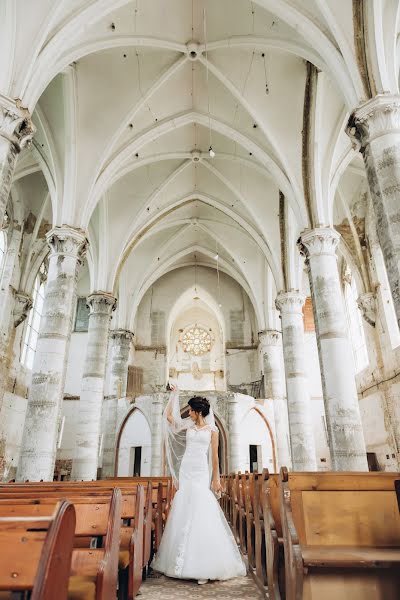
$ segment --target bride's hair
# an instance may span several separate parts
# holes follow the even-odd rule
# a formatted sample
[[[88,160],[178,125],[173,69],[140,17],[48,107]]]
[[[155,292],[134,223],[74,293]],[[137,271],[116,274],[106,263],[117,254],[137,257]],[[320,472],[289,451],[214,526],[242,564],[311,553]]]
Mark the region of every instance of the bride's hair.
[[[188,405],[196,412],[201,413],[202,416],[205,417],[209,414],[210,410],[210,404],[208,400],[206,398],[198,396],[194,396],[188,401]]]

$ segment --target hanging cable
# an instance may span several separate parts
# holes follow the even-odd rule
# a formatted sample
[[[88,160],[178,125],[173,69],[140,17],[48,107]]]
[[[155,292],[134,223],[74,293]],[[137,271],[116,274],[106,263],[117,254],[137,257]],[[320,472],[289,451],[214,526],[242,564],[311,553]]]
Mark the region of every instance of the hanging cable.
[[[206,76],[207,98],[207,111],[208,115],[209,135],[209,154],[211,158],[215,158],[215,152],[212,145],[211,117],[210,110],[210,98],[209,79],[208,56],[207,38],[206,17],[206,11],[207,10],[203,9],[203,26],[204,42],[204,46],[206,62]]]

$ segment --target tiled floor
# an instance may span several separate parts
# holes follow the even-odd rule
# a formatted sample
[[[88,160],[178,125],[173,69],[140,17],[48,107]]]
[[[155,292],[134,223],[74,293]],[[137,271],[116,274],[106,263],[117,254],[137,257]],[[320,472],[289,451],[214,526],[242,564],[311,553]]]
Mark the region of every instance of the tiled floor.
[[[211,582],[201,585],[194,581],[171,579],[164,576],[150,577],[143,583],[140,589],[140,599],[143,600],[202,600],[206,599],[225,600],[262,600],[263,596],[250,576],[237,578],[226,581]]]

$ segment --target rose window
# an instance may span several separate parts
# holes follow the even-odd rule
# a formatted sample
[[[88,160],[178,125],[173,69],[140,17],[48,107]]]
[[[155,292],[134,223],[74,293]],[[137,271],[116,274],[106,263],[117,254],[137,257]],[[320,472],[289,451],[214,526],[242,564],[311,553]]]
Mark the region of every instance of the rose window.
[[[182,337],[182,342],[184,351],[190,354],[197,356],[205,354],[209,352],[211,348],[212,344],[212,339],[210,334],[207,330],[203,328],[198,326],[194,326],[185,332]]]

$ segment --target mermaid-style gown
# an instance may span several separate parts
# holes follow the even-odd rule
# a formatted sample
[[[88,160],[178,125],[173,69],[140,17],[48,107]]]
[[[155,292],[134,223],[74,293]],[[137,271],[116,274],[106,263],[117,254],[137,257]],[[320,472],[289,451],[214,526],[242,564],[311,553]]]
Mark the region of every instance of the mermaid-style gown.
[[[211,437],[211,428],[207,426],[200,429],[193,426],[186,431],[186,447],[179,473],[179,488],[174,497],[169,515],[157,554],[151,565],[153,569],[173,578],[223,580],[246,575],[246,568],[230,528],[216,498],[210,488],[209,478],[208,453]]]

